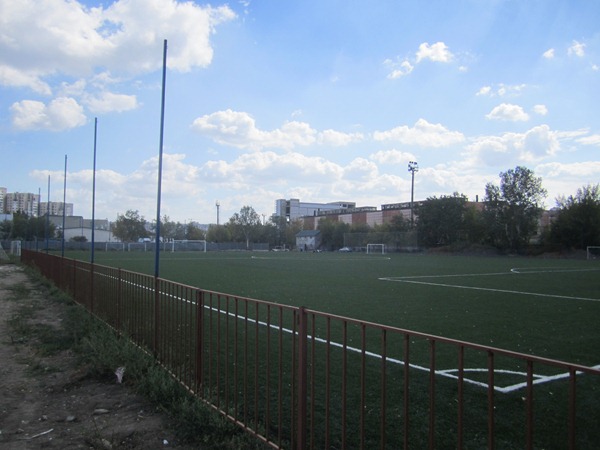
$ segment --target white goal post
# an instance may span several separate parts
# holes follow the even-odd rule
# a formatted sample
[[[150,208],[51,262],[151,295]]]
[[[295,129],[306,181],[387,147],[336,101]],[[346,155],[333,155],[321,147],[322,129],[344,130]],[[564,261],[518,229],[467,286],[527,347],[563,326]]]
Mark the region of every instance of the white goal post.
[[[15,240],[17,241],[11,241],[11,254],[15,256],[21,256],[21,241],[19,240]]]
[[[367,244],[366,250],[367,254],[385,254],[386,252],[386,248],[385,244],[381,243],[375,244],[369,244],[371,243]]]
[[[600,259],[600,246],[587,246],[586,252],[587,254],[587,260]]]
[[[207,240],[174,240],[172,242],[167,242],[165,246],[165,250],[171,250],[171,252],[192,251],[196,251],[207,252]]]
[[[3,249],[2,244],[0,241],[0,260],[3,260],[8,261],[9,259],[9,257],[5,250]]]

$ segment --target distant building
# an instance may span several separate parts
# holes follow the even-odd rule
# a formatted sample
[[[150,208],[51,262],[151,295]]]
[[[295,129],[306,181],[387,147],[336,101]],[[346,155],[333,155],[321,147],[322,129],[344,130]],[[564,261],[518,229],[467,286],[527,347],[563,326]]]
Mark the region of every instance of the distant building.
[[[19,213],[17,212],[25,213],[30,217],[37,217],[39,210],[39,203],[40,197],[38,194],[28,193],[7,193],[5,188],[4,192],[0,194],[3,197],[2,201],[3,213]]]
[[[73,203],[53,202],[40,202],[40,216],[44,216],[48,211],[51,216],[63,216],[63,208],[65,211],[64,216],[73,216]]]
[[[340,211],[355,208],[357,203],[353,202],[344,202],[320,203],[302,202],[298,199],[278,199],[275,203],[275,217],[285,217],[287,222],[290,222],[306,216],[314,216],[318,215],[322,212],[329,211]]]
[[[321,245],[321,232],[318,230],[304,230],[296,234],[296,248],[301,251],[313,251],[319,249]]]
[[[81,216],[65,216],[64,233],[64,237],[66,241],[76,238],[85,237],[89,243],[92,239],[92,219],[85,219]],[[109,221],[105,219],[94,219],[94,242],[103,242],[120,241],[114,237],[111,230]],[[57,230],[62,230],[63,224],[63,215],[49,215],[49,221],[55,225]]]
[[[3,187],[0,187],[0,214],[5,214],[4,204],[4,200],[7,193],[7,189]]]

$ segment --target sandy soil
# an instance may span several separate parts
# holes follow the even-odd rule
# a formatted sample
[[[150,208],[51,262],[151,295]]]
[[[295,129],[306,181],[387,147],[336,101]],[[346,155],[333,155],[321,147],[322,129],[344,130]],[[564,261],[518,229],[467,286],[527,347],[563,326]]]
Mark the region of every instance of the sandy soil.
[[[36,291],[34,286],[20,267],[10,264],[0,264],[0,448],[13,450],[46,448],[53,449],[167,449],[171,448],[186,449],[191,447],[178,444],[166,425],[166,417],[124,384],[119,384],[114,380],[100,380],[89,378],[76,364],[75,356],[68,352],[44,358],[37,352],[35,343],[13,333],[8,322],[22,306],[28,303],[36,306],[34,315],[29,319],[31,323],[61,326],[62,305],[44,300],[42,292]],[[29,293],[23,298],[14,295],[16,288]]]

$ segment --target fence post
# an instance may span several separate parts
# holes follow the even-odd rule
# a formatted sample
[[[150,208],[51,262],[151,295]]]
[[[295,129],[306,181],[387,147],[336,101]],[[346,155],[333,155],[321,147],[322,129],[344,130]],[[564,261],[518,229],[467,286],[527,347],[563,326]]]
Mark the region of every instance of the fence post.
[[[298,308],[298,362],[297,366],[298,370],[297,377],[298,382],[297,399],[297,437],[296,441],[298,450],[306,450],[307,436],[307,357],[308,321],[305,307]]]
[[[196,389],[197,394],[200,398],[204,398],[203,391],[203,323],[204,301],[204,291],[198,290],[196,294],[196,350],[195,354],[196,364],[196,371],[195,375]]]
[[[154,302],[154,334],[153,351],[155,356],[160,360],[158,347],[159,345],[159,334],[160,312],[160,281],[159,277],[155,276],[154,279],[154,295],[155,293]]]

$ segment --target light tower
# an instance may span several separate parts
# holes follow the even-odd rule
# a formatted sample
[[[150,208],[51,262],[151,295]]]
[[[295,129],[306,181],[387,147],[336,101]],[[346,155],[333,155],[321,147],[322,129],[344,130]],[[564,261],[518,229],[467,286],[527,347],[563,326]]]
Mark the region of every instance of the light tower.
[[[419,168],[418,167],[418,163],[415,161],[409,161],[408,166],[408,171],[411,172],[412,179],[411,182],[411,200],[410,207],[411,223],[411,227],[414,227],[414,180],[415,172],[418,172]]]
[[[218,200],[217,200],[215,204],[217,213],[217,226],[219,226],[219,210],[220,204]]]

